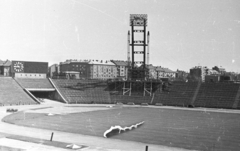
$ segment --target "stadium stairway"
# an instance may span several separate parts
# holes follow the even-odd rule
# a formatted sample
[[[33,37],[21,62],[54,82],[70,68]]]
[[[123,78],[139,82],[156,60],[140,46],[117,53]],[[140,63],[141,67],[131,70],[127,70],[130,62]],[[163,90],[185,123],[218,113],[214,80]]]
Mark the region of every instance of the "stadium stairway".
[[[70,79],[51,79],[51,80],[54,84],[63,97],[71,104],[86,103],[108,104],[111,103],[110,94],[109,96],[109,91],[106,91],[107,85],[108,84],[104,81],[96,80],[90,80]]]
[[[233,106],[232,108],[237,109],[235,108],[240,109],[240,102],[239,104],[240,98],[240,84],[237,92],[237,94],[234,101]]]
[[[34,104],[39,104],[35,101],[26,93],[24,91],[12,77],[0,77],[0,105],[24,105],[29,104],[27,105]]]
[[[201,82],[199,81],[196,89],[194,93],[194,95],[191,102],[191,106],[192,104],[193,106],[196,99],[198,93],[201,86]]]

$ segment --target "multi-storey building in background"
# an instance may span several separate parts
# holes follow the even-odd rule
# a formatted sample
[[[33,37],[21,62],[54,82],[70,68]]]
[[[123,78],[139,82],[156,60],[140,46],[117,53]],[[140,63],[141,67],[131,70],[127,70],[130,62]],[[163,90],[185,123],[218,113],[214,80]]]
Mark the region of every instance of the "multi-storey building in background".
[[[8,60],[4,61],[0,60],[0,76],[11,76],[11,69],[10,71],[11,67],[11,61]]]
[[[67,60],[64,62],[60,62],[59,67],[59,71],[60,75],[63,75],[67,77],[65,78],[72,79],[70,78],[77,79],[87,79],[90,75],[90,69],[89,62],[91,61],[87,60],[77,60],[69,59],[71,60]]]
[[[60,73],[60,69],[58,64],[55,64],[51,65],[48,69],[48,75],[50,78],[54,78],[55,77]]]
[[[157,68],[155,67],[151,64],[149,65],[147,65],[148,73],[148,78],[151,79],[157,79],[157,74],[155,69]]]
[[[208,68],[206,67],[200,66],[196,66],[190,69],[190,79],[193,80],[199,81],[199,80],[204,82],[205,80],[205,76]]]
[[[109,79],[113,79],[118,77],[117,66],[116,68],[115,64],[110,61],[96,60],[67,60],[64,62],[60,62],[59,67],[59,75],[64,75],[69,79],[73,78],[74,79],[100,79],[104,80]]]
[[[89,63],[90,70],[90,74],[89,78],[92,79],[100,79],[105,80],[110,79],[114,79],[118,77],[117,72],[118,74],[117,70],[117,66],[116,68],[115,64],[110,61],[106,61],[100,60],[102,61],[96,60],[91,60]]]
[[[211,69],[217,71],[220,75],[224,75],[226,72],[225,68],[224,68],[220,66],[221,67],[215,66]]]
[[[60,74],[64,74],[67,78],[86,79],[104,79],[102,80],[111,79],[117,79],[126,80],[128,76],[128,68],[129,64],[127,61],[113,60],[109,61],[97,60],[67,60],[64,62],[60,62],[59,67]],[[147,66],[149,73],[147,78],[152,79],[175,78],[177,73],[167,68],[165,68],[158,66],[149,65]]]
[[[196,80],[201,80],[203,82],[212,82],[227,81],[231,81],[235,80],[236,82],[238,79],[238,75],[240,75],[236,73],[226,72],[225,68],[219,67],[216,66],[211,69],[207,68],[208,67],[197,66],[191,69],[190,70],[190,74],[189,79]]]
[[[174,79],[176,76],[176,72],[173,71],[167,68],[164,68],[160,66],[156,66],[150,65],[148,66],[149,72],[149,78],[152,79]]]
[[[125,80],[128,76],[128,68],[130,64],[130,62],[118,60],[111,60],[111,62],[113,62],[117,68],[117,78]]]
[[[177,68],[176,75],[176,80],[182,81],[186,81],[189,74],[190,73],[185,72],[187,71],[179,70]]]

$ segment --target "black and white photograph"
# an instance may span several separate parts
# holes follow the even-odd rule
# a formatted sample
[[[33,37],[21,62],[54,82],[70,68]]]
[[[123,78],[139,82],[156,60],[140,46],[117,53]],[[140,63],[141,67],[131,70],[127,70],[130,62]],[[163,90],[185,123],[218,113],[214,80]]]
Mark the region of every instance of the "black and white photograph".
[[[234,0],[0,0],[0,151],[240,151],[240,0]]]

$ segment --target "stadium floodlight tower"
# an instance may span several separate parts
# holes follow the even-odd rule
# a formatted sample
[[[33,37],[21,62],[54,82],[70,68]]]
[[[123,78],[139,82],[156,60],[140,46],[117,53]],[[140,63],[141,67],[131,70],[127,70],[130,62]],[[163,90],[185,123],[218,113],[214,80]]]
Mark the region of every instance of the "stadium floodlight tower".
[[[149,57],[149,56],[146,57],[146,46],[148,46],[147,42],[149,43],[149,31],[147,36],[148,38],[148,40],[146,42],[146,34],[147,18],[147,14],[130,14],[130,18],[131,34],[131,44],[130,41],[130,33],[128,30],[128,43],[130,48],[131,46],[132,50],[132,60],[130,61],[130,51],[128,48],[128,62],[131,62],[131,67],[129,67],[129,78],[132,80],[146,80],[147,77],[146,62],[148,63],[149,62],[145,60],[150,58]],[[143,35],[143,39],[141,40],[135,40],[135,33],[137,34],[142,33]],[[135,55],[142,55],[142,60],[138,61],[135,60]],[[142,51],[136,51],[135,47],[141,47],[143,48]],[[149,55],[149,51],[147,54],[148,55]],[[136,26],[137,28],[137,29],[135,28]]]
[[[127,46],[127,59],[128,65],[127,80],[108,82],[109,90],[113,91],[112,95],[116,95],[114,96],[117,97],[118,92],[122,91],[122,95],[135,96],[141,95],[146,96],[154,97],[154,92],[159,89],[157,88],[160,86],[161,82],[149,78],[148,70],[149,60],[149,36],[150,36],[149,32],[147,33],[146,29],[147,23],[147,14],[130,14],[130,21],[131,31],[132,32],[128,31]],[[140,57],[135,58],[135,55],[143,55]],[[135,38],[139,38],[143,40],[135,40]],[[132,48],[130,54],[130,47]],[[135,49],[135,47],[137,47],[140,49]],[[148,47],[147,51],[146,47]],[[135,60],[140,59],[137,61]],[[139,35],[136,34],[141,34]],[[131,58],[130,56],[131,53]]]
[[[128,66],[128,80],[123,83],[123,95],[127,94],[128,93],[130,97],[133,89],[140,91],[143,91],[143,95],[150,94],[151,97],[153,87],[153,83],[148,81],[148,68],[146,68],[146,65],[149,64],[149,37],[150,35],[148,31],[147,35],[147,39],[146,40],[147,14],[130,14],[130,19],[131,33],[131,35],[129,30],[128,32],[128,50],[127,54]],[[143,34],[142,39],[140,40],[135,40],[135,34]],[[142,60],[138,61],[135,60],[135,55],[142,55]],[[132,48],[131,51],[132,56],[130,61],[130,47]],[[135,47],[140,47],[140,52],[138,48],[136,51]],[[147,54],[146,52],[146,46],[148,46]]]

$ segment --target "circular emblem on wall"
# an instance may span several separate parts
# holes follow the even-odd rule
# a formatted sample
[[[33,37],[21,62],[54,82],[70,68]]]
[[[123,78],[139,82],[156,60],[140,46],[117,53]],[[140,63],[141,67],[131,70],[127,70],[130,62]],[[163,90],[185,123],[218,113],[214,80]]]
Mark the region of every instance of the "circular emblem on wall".
[[[15,72],[22,72],[24,68],[23,63],[19,62],[16,62],[13,66]]]

